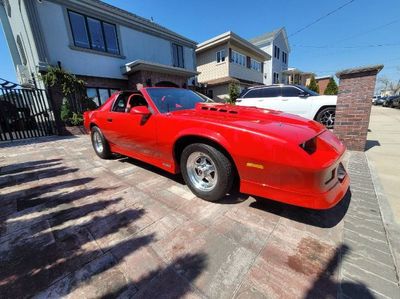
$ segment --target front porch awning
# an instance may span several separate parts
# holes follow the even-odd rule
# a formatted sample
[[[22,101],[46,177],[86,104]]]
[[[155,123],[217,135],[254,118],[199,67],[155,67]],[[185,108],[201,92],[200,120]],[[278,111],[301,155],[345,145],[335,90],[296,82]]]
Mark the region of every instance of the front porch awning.
[[[199,74],[199,73],[195,71],[177,67],[150,62],[142,60],[137,60],[130,62],[121,67],[121,71],[123,75],[128,75],[134,73],[138,71],[149,71],[167,74],[176,75],[189,78]]]

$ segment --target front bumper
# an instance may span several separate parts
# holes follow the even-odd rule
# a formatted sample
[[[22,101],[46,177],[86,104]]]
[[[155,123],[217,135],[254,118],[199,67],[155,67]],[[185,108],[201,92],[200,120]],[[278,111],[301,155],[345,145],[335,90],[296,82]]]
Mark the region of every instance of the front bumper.
[[[349,175],[346,173],[342,178],[336,177],[336,181],[329,190],[322,192],[314,192],[310,193],[300,192],[296,192],[292,190],[285,190],[269,186],[265,184],[261,184],[243,180],[241,182],[240,191],[244,193],[265,198],[297,206],[320,210],[328,209],[333,207],[343,199],[349,187],[350,183]]]

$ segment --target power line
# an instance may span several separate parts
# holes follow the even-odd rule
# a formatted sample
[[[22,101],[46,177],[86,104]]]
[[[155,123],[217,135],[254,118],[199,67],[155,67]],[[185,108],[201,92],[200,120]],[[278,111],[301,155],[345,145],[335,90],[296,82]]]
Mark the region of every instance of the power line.
[[[335,44],[352,39],[353,39],[356,37],[360,36],[376,31],[400,21],[400,18],[391,21],[382,25],[380,25],[371,29],[357,33],[340,40],[338,40],[331,44],[325,45],[320,45],[322,46],[316,45],[318,46],[310,45],[304,45],[298,44],[293,46],[301,47],[312,48],[334,48],[335,46]]]
[[[356,0],[350,0],[341,6],[330,12],[325,15],[324,15],[320,17],[314,21],[303,27],[298,30],[287,37],[291,37],[307,29],[313,25],[317,23],[327,17],[333,14],[342,9],[348,5],[355,1]]]
[[[322,49],[329,48],[343,49],[362,48],[366,48],[381,47],[400,46],[400,42],[398,43],[378,44],[363,45],[347,46],[339,46],[323,45],[319,46],[307,45],[296,44],[292,45],[293,47],[310,48]]]

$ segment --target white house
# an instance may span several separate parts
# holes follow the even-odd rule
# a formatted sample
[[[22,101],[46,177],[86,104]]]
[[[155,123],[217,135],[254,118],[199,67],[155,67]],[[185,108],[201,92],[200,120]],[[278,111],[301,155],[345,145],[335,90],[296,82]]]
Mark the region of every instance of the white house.
[[[45,72],[49,65],[58,65],[87,82],[87,94],[95,98],[98,104],[103,103],[113,90],[135,88],[141,85],[153,85],[174,84],[178,86],[186,86],[197,73],[196,68],[195,42],[151,21],[98,0],[0,0],[0,17],[20,84],[30,84],[34,78],[40,84],[36,77],[39,72]]]
[[[284,27],[283,27],[274,31],[266,33],[260,36],[250,39],[251,43],[260,48],[271,56],[271,59],[264,62],[264,67],[263,82],[268,85],[276,83],[287,83],[287,77],[284,72],[288,69],[289,57],[290,52],[290,48],[286,31]]]

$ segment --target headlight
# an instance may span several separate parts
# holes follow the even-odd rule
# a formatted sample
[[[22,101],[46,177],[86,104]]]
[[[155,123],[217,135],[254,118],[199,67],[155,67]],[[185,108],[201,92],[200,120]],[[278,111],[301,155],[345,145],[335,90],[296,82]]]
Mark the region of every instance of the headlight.
[[[300,147],[304,150],[309,154],[311,155],[312,154],[316,151],[317,145],[317,137],[315,137],[311,139],[300,144]]]

